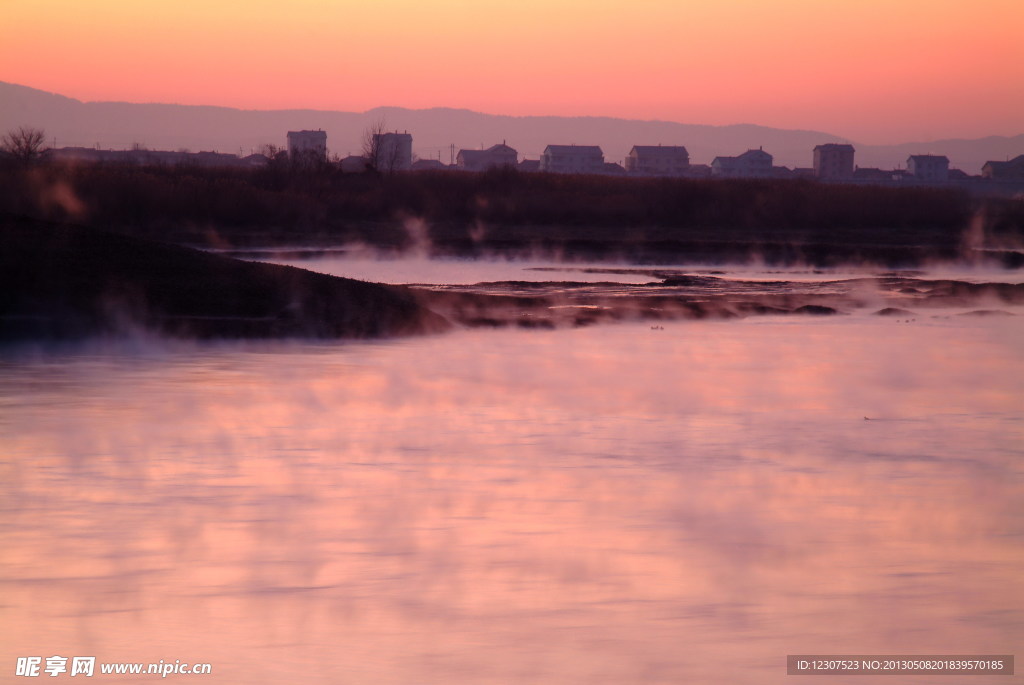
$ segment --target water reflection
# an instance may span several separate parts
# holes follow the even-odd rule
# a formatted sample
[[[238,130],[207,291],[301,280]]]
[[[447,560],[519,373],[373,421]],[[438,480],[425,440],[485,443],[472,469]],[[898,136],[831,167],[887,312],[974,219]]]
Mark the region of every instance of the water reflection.
[[[548,333],[480,332],[385,344],[166,347],[158,351],[85,353],[5,362],[0,370],[0,587],[0,663],[11,665],[18,655],[96,655],[100,661],[186,660],[214,664],[206,683],[427,683],[782,683],[787,653],[1012,653],[1022,637],[1022,483],[1024,371],[1019,324],[1012,320],[937,321],[912,327],[868,319],[820,322],[762,319],[741,322],[609,327]]]

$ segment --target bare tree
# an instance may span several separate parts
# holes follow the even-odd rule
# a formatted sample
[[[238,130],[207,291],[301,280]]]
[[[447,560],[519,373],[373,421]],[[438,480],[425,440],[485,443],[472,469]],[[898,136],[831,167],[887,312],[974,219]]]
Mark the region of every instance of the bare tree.
[[[271,143],[261,145],[256,152],[266,157],[267,161],[262,170],[276,183],[281,183],[289,175],[290,165],[287,151],[283,148]]]
[[[43,155],[48,150],[45,146],[45,135],[44,130],[23,126],[9,132],[0,138],[0,151],[4,152],[16,160],[25,163],[31,163]]]
[[[399,171],[408,170],[411,164],[411,137],[408,133],[386,132],[384,120],[382,119],[372,124],[364,131],[363,144],[363,151],[368,167],[380,172],[391,174]]]
[[[258,148],[257,152],[265,157],[272,162],[288,158],[287,157],[287,152],[283,147],[273,144],[264,144]]]
[[[364,130],[362,142],[362,152],[363,156],[367,161],[367,168],[376,171],[386,171],[383,158],[382,160],[383,152],[382,143],[383,139],[383,135],[386,131],[386,121],[382,118],[373,122]]]

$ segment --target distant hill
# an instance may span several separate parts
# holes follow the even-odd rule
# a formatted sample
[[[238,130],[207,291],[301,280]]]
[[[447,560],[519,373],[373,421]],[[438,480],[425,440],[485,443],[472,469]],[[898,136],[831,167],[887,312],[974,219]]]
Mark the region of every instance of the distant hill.
[[[529,158],[537,159],[547,144],[594,144],[602,146],[607,160],[621,162],[633,145],[686,145],[693,163],[709,164],[716,155],[733,156],[751,148],[762,147],[774,156],[776,165],[811,167],[813,146],[831,142],[852,142],[857,150],[856,164],[863,167],[893,168],[904,165],[909,154],[931,153],[948,155],[952,166],[976,175],[986,160],[1002,160],[1024,153],[1024,135],[966,140],[945,140],[870,147],[825,132],[777,129],[749,124],[715,126],[596,117],[512,116],[489,115],[460,109],[436,108],[423,110],[383,107],[360,113],[307,110],[243,110],[225,107],[97,102],[85,102],[19,85],[0,82],[0,132],[25,124],[45,129],[50,144],[125,149],[137,144],[152,149],[186,149],[248,154],[266,143],[284,145],[287,130],[320,129],[327,131],[330,152],[341,156],[360,153],[362,134],[370,124],[383,119],[389,129],[406,130],[413,134],[414,152],[421,157],[450,161],[453,149],[487,147],[503,140]]]

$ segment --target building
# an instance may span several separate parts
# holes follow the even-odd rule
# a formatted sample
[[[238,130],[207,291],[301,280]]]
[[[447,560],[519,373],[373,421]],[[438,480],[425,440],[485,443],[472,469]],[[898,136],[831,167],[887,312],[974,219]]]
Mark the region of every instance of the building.
[[[987,161],[982,168],[982,177],[986,179],[997,180],[1001,180],[1024,181],[1024,155],[1019,155],[1011,160],[1005,161]]]
[[[852,178],[854,173],[854,159],[855,151],[852,145],[831,143],[816,146],[813,151],[813,161],[814,177],[823,180],[847,180]]]
[[[289,159],[295,162],[325,162],[327,158],[327,133],[321,130],[314,131],[308,130],[301,131],[288,131],[287,136],[287,144]]]
[[[342,172],[349,173],[358,173],[365,172],[368,167],[368,162],[367,158],[359,155],[349,155],[339,161],[339,167]]]
[[[711,163],[711,176],[717,178],[770,178],[773,174],[773,157],[760,148],[756,150],[752,149],[736,157],[716,157]]]
[[[372,164],[378,171],[389,172],[410,170],[412,163],[412,136],[406,132],[400,133],[396,132],[378,133],[372,135]]]
[[[556,173],[599,174],[604,173],[604,157],[600,146],[559,145],[548,145],[540,157],[540,171]]]
[[[893,181],[895,177],[895,170],[884,170],[879,168],[859,167],[854,169],[853,180],[855,181],[869,183],[887,183]]]
[[[688,150],[682,146],[659,146],[633,146],[625,160],[625,171],[634,174],[658,176],[683,176],[690,167]]]
[[[785,166],[772,166],[771,178],[780,179],[787,179],[787,180],[795,178],[794,170],[791,169]]]
[[[483,150],[467,150],[463,149],[459,151],[456,160],[456,165],[459,170],[466,171],[484,171],[491,168],[499,168],[503,167],[516,168],[518,163],[518,154],[516,150],[508,146],[504,142]]]
[[[412,163],[411,168],[412,171],[443,171],[448,169],[447,165],[437,159],[420,159]]]
[[[457,154],[455,164],[456,168],[461,171],[477,172],[487,170],[487,154],[485,150],[476,150],[460,149]]]
[[[684,178],[701,179],[706,179],[711,177],[711,167],[706,164],[691,164],[684,174]]]
[[[540,171],[540,161],[535,159],[534,160],[524,159],[519,164],[517,169],[521,172],[526,172],[531,173]]]
[[[254,153],[241,158],[241,163],[248,167],[257,168],[265,167],[269,164],[270,160],[266,155],[259,153]]]
[[[922,182],[944,182],[948,180],[949,174],[949,160],[946,156],[926,155],[911,155],[907,161],[907,173],[914,180]]]

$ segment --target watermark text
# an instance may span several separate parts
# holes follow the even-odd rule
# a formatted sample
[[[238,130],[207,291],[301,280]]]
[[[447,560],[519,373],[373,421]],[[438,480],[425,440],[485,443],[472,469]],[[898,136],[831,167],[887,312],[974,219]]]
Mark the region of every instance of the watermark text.
[[[98,673],[102,675],[158,675],[163,678],[173,675],[208,675],[212,673],[212,665],[208,663],[191,663],[178,660],[147,663],[115,662],[98,662],[95,656],[80,656],[68,657],[55,655],[47,657],[35,656],[17,657],[14,676],[31,677],[56,677],[60,676],[77,677],[92,677]]]

